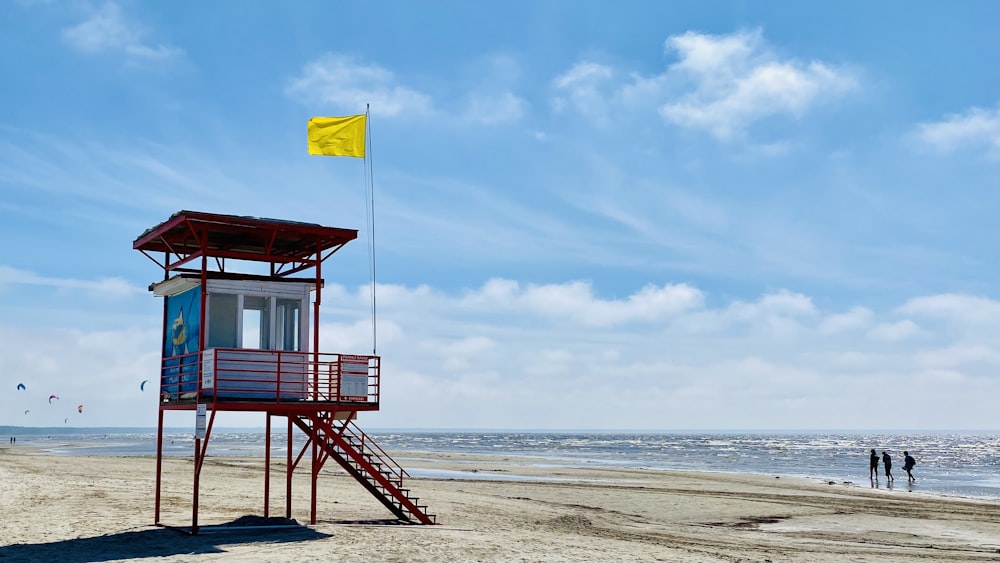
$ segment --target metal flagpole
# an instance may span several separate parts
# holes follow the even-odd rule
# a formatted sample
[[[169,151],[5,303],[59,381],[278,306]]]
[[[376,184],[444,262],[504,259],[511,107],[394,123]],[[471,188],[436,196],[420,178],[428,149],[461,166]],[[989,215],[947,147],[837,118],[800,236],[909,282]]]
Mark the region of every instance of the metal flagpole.
[[[368,206],[366,213],[366,221],[368,229],[368,238],[371,303],[373,347],[373,355],[377,355],[376,293],[375,231],[374,198],[374,189],[373,170],[371,154],[370,115],[370,106],[366,103],[366,123],[365,141],[366,145],[365,158],[365,173],[366,195]]]

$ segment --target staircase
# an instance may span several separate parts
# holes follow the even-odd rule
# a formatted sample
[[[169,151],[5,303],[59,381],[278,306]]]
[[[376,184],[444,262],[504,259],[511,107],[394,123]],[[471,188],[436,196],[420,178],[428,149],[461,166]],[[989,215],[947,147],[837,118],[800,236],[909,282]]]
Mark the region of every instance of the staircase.
[[[418,504],[418,497],[410,496],[410,489],[404,487],[404,477],[409,477],[408,473],[351,420],[335,420],[331,413],[319,413],[295,416],[292,421],[321,448],[325,456],[322,461],[332,458],[370,492],[400,520],[412,524],[436,524],[436,515],[426,513],[428,506]]]

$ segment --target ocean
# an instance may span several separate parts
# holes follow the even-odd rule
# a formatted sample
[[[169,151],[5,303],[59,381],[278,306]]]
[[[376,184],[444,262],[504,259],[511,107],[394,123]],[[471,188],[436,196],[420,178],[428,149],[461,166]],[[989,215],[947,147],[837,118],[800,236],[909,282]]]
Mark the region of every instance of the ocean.
[[[906,433],[808,432],[629,432],[414,431],[365,430],[405,468],[407,459],[418,457],[420,452],[487,454],[523,459],[525,464],[543,464],[550,466],[619,467],[805,477],[871,487],[868,469],[869,450],[888,451],[893,458],[894,488],[942,495],[1000,500],[1000,435],[971,432]],[[16,435],[18,445],[33,446],[53,455],[120,456],[155,455],[156,437],[154,428],[44,428],[0,427],[0,440]],[[264,457],[264,434],[262,429],[214,429],[208,455]],[[170,456],[192,456],[194,440],[190,429],[166,429],[163,453]],[[918,481],[910,485],[902,468],[902,450],[907,450],[918,460],[913,472]],[[455,476],[443,470],[409,470],[414,477],[444,477]],[[272,434],[273,455],[283,456],[284,433]],[[510,474],[462,473],[462,478],[519,478]],[[880,477],[878,486],[885,487],[885,476]],[[301,445],[303,436],[297,432],[296,443]]]

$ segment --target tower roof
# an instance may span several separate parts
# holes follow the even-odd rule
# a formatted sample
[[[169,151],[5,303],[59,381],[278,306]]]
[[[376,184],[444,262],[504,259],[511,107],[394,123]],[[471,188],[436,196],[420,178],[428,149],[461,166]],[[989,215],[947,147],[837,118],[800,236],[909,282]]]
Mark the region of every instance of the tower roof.
[[[142,252],[169,271],[193,259],[202,257],[243,260],[287,264],[321,261],[348,242],[357,238],[357,230],[323,226],[318,224],[257,217],[229,215],[182,210],[175,213],[167,220],[143,232],[133,243],[133,248]],[[149,253],[164,253],[168,258],[162,263]]]

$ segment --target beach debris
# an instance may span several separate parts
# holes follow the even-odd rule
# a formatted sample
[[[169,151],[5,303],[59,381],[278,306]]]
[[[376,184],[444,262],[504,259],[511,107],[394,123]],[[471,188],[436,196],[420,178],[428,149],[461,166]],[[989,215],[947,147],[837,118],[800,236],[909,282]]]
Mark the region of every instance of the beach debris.
[[[81,404],[77,406],[78,413],[82,413],[83,411],[83,405]]]
[[[26,390],[26,386],[22,383],[18,383],[17,386],[17,390]]]
[[[148,381],[148,378],[147,380],[143,380],[140,385],[140,391],[144,391],[144,387],[145,385]]]
[[[49,396],[48,399],[49,404],[51,404],[53,399],[59,399],[59,397],[57,395],[53,394]]]

